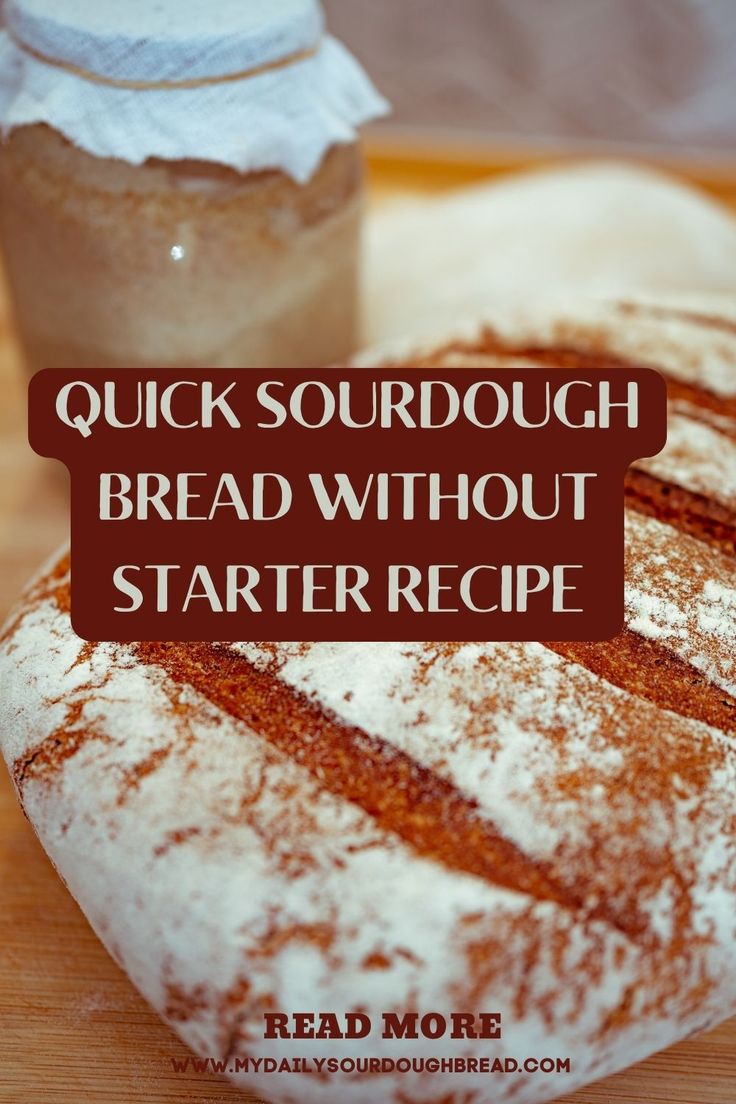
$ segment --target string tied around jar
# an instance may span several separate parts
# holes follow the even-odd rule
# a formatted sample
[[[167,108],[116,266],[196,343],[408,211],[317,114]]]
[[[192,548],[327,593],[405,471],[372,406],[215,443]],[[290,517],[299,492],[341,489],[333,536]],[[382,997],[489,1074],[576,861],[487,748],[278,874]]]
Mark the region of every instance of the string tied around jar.
[[[8,27],[6,32],[18,48],[41,63],[57,68],[77,78],[107,87],[140,91],[160,91],[193,90],[250,79],[285,68],[315,57],[321,48],[323,37],[319,38],[312,46],[298,49],[283,57],[252,65],[240,71],[228,74],[175,80],[137,80],[112,78],[55,58],[35,48],[21,38],[12,28]]]
[[[216,6],[193,0],[4,0],[5,25],[0,30],[0,136],[22,127],[44,124],[63,135],[71,144],[96,157],[141,165],[150,160],[213,162],[241,172],[282,171],[300,184],[311,180],[331,146],[355,143],[358,127],[389,109],[350,52],[328,32],[320,0],[219,0]]]

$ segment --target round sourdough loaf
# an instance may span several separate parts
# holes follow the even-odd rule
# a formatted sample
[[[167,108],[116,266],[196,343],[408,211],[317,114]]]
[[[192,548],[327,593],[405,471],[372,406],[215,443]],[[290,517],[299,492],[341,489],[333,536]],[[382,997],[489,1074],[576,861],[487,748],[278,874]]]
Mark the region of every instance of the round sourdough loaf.
[[[48,853],[108,949],[159,1013],[200,1055],[226,1057],[234,1080],[277,1104],[539,1103],[620,1068],[736,1011],[736,665],[736,317],[691,303],[670,307],[641,303],[584,305],[524,320],[501,319],[405,362],[421,366],[548,361],[586,366],[630,359],[659,366],[671,388],[671,436],[665,453],[632,469],[627,479],[627,628],[606,644],[84,644],[70,630],[67,558],[44,571],[11,618],[0,644],[0,739],[18,794]],[[378,1067],[368,1075],[324,1068],[321,1075],[253,1072],[247,1058],[570,1058],[569,1073],[492,1075],[469,1062],[465,1074]],[[405,1011],[502,1015],[502,1039],[382,1039],[382,1015]],[[265,1014],[360,1011],[374,1026],[366,1039],[264,1040]]]

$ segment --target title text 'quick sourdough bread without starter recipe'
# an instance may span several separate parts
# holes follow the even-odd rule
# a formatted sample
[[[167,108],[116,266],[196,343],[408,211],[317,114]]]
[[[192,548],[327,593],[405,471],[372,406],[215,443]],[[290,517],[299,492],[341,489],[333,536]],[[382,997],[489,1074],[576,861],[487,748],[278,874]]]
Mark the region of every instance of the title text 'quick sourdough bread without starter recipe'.
[[[387,108],[348,51],[327,33],[317,0],[156,0],[7,0],[0,44],[0,122],[6,138],[0,158],[0,231],[19,327],[30,367],[235,367],[312,366],[333,362],[354,352],[358,338],[358,273],[362,168],[355,127]]]
[[[539,1104],[623,1067],[736,1012],[736,672],[736,316],[706,306],[672,309],[628,302],[595,305],[514,322],[503,315],[470,336],[393,363],[421,368],[550,364],[579,369],[626,361],[657,366],[668,379],[671,435],[662,455],[634,465],[626,480],[626,628],[610,643],[438,644],[84,644],[70,629],[68,557],[46,570],[11,617],[0,646],[0,737],[19,796],[45,847],[100,938],[156,1010],[199,1055],[227,1058],[234,1082],[278,1104]],[[500,1013],[501,1037],[383,1038],[379,1030],[366,1039],[264,1037],[265,1014],[356,1010],[379,1026],[385,1013]],[[567,1073],[489,1077],[482,1064],[490,1055],[502,1059],[530,1056],[570,1058]],[[256,1061],[266,1047],[271,1058],[336,1060],[318,1075],[266,1072]],[[460,1054],[468,1063],[462,1076],[432,1064]],[[367,1076],[339,1060],[379,1061]]]

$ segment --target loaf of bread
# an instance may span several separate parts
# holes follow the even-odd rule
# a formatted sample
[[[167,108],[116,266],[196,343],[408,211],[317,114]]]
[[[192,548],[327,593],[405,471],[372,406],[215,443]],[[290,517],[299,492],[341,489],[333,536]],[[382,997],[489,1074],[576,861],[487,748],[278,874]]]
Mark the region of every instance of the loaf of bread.
[[[43,572],[10,620],[0,644],[0,739],[21,801],[51,858],[105,945],[160,1014],[200,1055],[226,1057],[233,1080],[278,1104],[506,1104],[538,1104],[629,1064],[736,1011],[736,560],[736,313],[639,302],[586,305],[521,319],[493,319],[473,333],[404,361],[413,365],[548,363],[593,366],[633,360],[660,368],[671,387],[671,438],[663,455],[637,465],[627,477],[626,630],[605,644],[84,644],[70,630],[67,558]],[[502,1013],[502,1039],[383,1039],[382,1014],[410,1010],[424,1013]],[[366,1039],[264,1039],[264,1014],[352,1011],[368,1014],[375,1028]],[[309,1073],[253,1071],[246,1059],[261,1057],[416,1059],[408,1073],[386,1062],[358,1075],[350,1065]],[[489,1057],[570,1059],[569,1072],[489,1074],[477,1061]],[[470,1058],[466,1072],[422,1069],[421,1058]]]
[[[501,177],[420,197],[414,191],[382,198],[366,224],[364,331],[370,345],[400,338],[425,339],[427,335],[484,311],[489,303],[530,303],[555,289],[567,295],[618,295],[652,289],[669,292],[695,289],[733,294],[736,287],[736,220],[732,210],[676,177],[629,163],[587,161]]]

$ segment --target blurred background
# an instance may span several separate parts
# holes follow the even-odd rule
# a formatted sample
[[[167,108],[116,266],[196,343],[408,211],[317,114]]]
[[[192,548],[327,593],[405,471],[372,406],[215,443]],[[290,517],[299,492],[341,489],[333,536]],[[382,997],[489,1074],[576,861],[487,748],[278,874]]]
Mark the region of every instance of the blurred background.
[[[325,0],[331,30],[350,45],[395,107],[392,118],[377,125],[384,136],[406,137],[407,130],[428,139],[484,141],[497,147],[541,145],[600,148],[718,159],[732,156],[736,146],[736,2],[730,0],[388,0]]]

